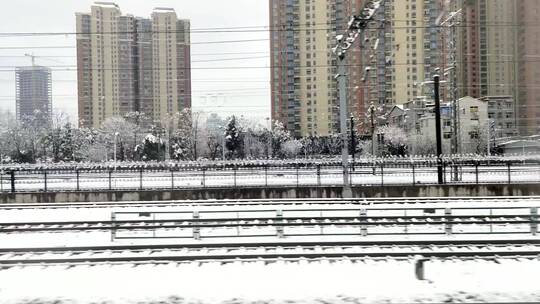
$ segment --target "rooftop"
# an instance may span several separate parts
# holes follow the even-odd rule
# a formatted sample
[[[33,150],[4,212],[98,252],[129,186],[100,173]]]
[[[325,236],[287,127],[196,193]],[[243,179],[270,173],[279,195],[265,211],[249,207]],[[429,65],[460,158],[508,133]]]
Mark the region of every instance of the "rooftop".
[[[162,7],[156,7],[152,10],[155,12],[174,12],[176,11],[172,8]]]
[[[108,6],[118,8],[120,7],[115,3],[113,2],[107,2],[97,1],[93,4],[100,6]]]

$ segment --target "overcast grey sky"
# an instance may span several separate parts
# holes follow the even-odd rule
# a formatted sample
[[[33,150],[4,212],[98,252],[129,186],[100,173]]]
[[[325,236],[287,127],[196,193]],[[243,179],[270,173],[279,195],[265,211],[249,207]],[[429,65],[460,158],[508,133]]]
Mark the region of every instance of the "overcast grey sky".
[[[158,1],[140,0],[115,0],[123,14],[130,14],[143,17],[149,17],[154,7],[173,7],[179,18],[191,19],[192,61],[193,106],[195,110],[203,110],[207,112],[216,112],[224,116],[235,114],[255,117],[262,119],[270,115],[270,98],[268,41],[219,44],[205,44],[200,42],[231,40],[268,39],[268,33],[264,27],[268,26],[268,2],[264,0],[164,0]],[[0,33],[25,32],[75,32],[75,12],[89,12],[94,0],[2,0],[0,15]],[[55,58],[36,58],[36,64],[47,66],[76,65],[76,48],[54,49],[5,49],[6,47],[71,46],[75,46],[75,35],[19,37],[0,35],[0,70],[5,70],[15,66],[32,65],[29,58],[8,56],[22,56],[26,53],[32,53],[37,56],[64,56]],[[75,71],[53,71],[53,107],[70,115],[74,121],[77,110],[77,88]],[[15,110],[15,71],[0,72],[0,109]],[[251,32],[213,32],[196,33],[197,29],[242,27],[246,26],[259,28],[250,28]],[[262,67],[246,69],[203,69],[211,67],[239,67],[237,66]],[[220,61],[219,59],[231,59],[250,56],[250,59]],[[251,54],[222,54],[222,53],[246,53]]]

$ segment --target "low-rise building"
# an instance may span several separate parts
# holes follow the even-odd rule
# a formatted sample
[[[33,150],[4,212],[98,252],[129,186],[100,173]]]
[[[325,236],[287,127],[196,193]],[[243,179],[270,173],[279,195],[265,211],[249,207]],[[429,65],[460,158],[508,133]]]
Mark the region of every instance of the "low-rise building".
[[[488,103],[488,118],[494,122],[494,127],[491,131],[494,138],[499,138],[515,136],[517,135],[516,121],[515,108],[515,102],[512,96],[486,96],[479,99]]]

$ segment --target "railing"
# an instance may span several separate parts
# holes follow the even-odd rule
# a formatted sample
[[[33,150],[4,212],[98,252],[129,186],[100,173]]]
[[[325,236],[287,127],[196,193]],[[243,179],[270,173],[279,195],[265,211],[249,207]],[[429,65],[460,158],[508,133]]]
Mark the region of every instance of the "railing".
[[[301,209],[222,210],[209,210],[166,212],[111,212],[111,240],[120,239],[189,238],[197,240],[204,238],[269,238],[338,236],[425,235],[464,235],[529,234],[538,235],[538,207],[457,207],[453,208],[445,207],[423,208],[419,207],[399,208],[367,208]]]
[[[307,162],[281,164],[265,163],[260,164],[204,165],[183,167],[172,165],[148,166],[125,166],[109,167],[105,166],[55,167],[29,167],[13,168],[5,167],[0,170],[0,192],[38,192],[120,190],[164,190],[212,188],[273,187],[305,187],[342,186],[344,168],[338,162],[321,163]],[[460,160],[442,162],[443,176],[443,184],[456,185],[462,184],[525,183],[540,183],[540,162],[536,160],[515,160],[493,161]],[[438,164],[435,158],[419,161],[409,161],[405,160],[396,161],[357,162],[348,167],[350,186],[429,185],[438,184],[437,175]]]

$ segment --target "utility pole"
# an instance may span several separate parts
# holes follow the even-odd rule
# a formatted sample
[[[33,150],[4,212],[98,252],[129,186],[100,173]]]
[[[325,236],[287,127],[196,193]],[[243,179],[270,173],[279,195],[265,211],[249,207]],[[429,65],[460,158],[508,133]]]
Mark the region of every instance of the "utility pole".
[[[440,79],[439,75],[434,75],[434,90],[435,112],[436,143],[437,157],[437,161],[438,183],[443,185],[443,175],[442,158],[441,160],[442,154],[442,147],[441,124],[440,101]]]
[[[369,109],[370,113],[371,132],[371,142],[372,140],[371,150],[372,156],[375,156],[375,152],[374,135],[375,127],[374,120],[374,116],[375,108],[373,104],[374,103],[372,103]]]
[[[455,155],[461,152],[460,146],[461,142],[460,138],[461,134],[460,130],[459,105],[457,81],[457,27],[461,21],[458,20],[461,15],[462,9],[458,9],[449,13],[447,19],[439,24],[441,26],[445,26],[448,38],[447,41],[447,47],[449,52],[448,56],[451,66],[445,69],[445,71],[451,72],[451,76],[447,79],[452,82],[451,90],[452,110],[452,131],[451,150],[451,154]],[[453,176],[454,181],[458,181],[459,177],[458,171],[458,167],[454,165]]]
[[[338,65],[338,73],[336,77],[338,81],[340,112],[340,129],[342,145],[343,189],[342,197],[348,197],[352,196],[349,180],[348,167],[347,129],[347,85],[345,61],[347,52],[359,36],[361,32],[367,28],[368,24],[373,18],[375,13],[380,7],[381,0],[370,0],[365,3],[364,7],[358,14],[351,17],[346,30],[344,34],[336,36],[337,44],[332,50],[337,57]]]
[[[348,152],[347,141],[347,79],[345,61],[345,57],[344,54],[338,57],[338,74],[337,76],[338,80],[339,96],[340,118],[340,131],[342,146],[342,159],[343,179],[343,183],[344,187],[343,194],[344,197],[350,197],[352,194],[349,183],[348,160],[349,154]]]

